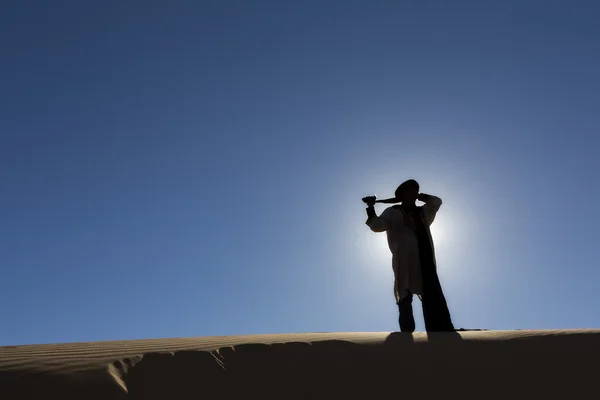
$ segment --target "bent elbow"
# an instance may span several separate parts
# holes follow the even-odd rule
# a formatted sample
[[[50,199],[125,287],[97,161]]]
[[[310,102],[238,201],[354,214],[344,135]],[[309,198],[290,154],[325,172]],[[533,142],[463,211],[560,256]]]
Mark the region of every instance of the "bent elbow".
[[[384,219],[378,216],[370,216],[366,221],[366,223],[372,231],[377,233],[386,231],[387,229],[387,221]]]
[[[373,222],[367,224],[372,232],[379,233],[383,232],[386,230],[384,225],[379,223],[373,223]]]

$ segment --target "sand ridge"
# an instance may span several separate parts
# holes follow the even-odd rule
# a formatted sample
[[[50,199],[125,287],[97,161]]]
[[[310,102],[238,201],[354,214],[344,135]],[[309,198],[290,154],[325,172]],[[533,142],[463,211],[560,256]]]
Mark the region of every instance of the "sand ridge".
[[[456,393],[462,398],[540,396],[548,399],[578,396],[600,398],[600,391],[594,380],[599,371],[596,361],[600,355],[600,330],[582,330],[528,331],[482,331],[432,334],[375,332],[353,333],[314,333],[161,339],[0,347],[0,399],[37,398],[51,395],[63,398],[112,399],[162,399],[233,398],[252,396],[263,398],[362,398],[408,396],[429,398]]]

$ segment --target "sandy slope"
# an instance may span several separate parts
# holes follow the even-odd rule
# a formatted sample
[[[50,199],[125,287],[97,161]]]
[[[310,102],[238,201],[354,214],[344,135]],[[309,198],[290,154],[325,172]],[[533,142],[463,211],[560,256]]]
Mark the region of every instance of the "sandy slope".
[[[284,399],[338,399],[401,398],[405,396],[417,396],[422,400],[446,395],[453,399],[521,399],[600,399],[600,330],[565,330],[561,331],[490,331],[428,334],[374,333],[335,333],[212,337],[0,347],[0,399],[36,399],[43,398],[78,399],[219,399],[237,398]]]

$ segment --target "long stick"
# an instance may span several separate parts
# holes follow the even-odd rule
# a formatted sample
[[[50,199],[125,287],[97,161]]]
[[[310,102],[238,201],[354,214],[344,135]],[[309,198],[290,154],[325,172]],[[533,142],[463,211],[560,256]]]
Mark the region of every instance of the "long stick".
[[[378,200],[374,201],[377,203],[392,204],[400,203],[401,201],[396,198],[390,198],[386,199]]]

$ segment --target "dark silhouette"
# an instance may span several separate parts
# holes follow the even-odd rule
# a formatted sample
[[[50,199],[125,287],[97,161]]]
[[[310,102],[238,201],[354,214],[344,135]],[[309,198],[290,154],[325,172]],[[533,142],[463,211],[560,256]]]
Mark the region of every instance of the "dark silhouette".
[[[412,179],[404,182],[396,189],[394,198],[379,200],[374,196],[364,197],[363,201],[367,204],[367,224],[373,232],[386,232],[390,249],[395,279],[394,292],[399,310],[399,320],[400,330],[404,332],[414,332],[415,326],[412,303],[414,294],[420,297],[422,305],[426,331],[430,332],[443,331],[455,331],[436,269],[435,251],[429,227],[433,222],[443,201],[438,197],[419,192],[419,183]],[[388,208],[378,217],[374,208],[374,203],[396,204]],[[416,206],[416,200],[423,202],[423,206]]]

